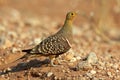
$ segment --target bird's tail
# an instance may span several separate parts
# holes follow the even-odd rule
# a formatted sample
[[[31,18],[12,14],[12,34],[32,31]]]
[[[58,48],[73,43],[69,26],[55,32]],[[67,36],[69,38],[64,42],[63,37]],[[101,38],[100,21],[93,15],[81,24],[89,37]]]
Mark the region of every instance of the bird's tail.
[[[20,58],[14,61],[15,62],[21,59],[27,58],[32,54],[30,54],[32,50],[33,49],[26,49],[28,50],[23,50],[21,51],[26,53],[26,54]]]
[[[22,50],[22,52],[25,52],[29,54],[30,52],[31,54],[32,49],[28,49],[26,50]]]

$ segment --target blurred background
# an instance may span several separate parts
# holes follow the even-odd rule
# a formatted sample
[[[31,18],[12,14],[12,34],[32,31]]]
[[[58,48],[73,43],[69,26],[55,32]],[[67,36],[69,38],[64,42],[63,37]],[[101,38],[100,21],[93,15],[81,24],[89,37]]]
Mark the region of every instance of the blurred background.
[[[42,78],[46,80],[50,79],[53,80],[53,77],[59,77],[54,80],[59,80],[63,79],[64,80],[64,77],[67,77],[72,80],[78,80],[74,78],[75,76],[80,77],[80,79],[86,80],[90,79],[91,80],[119,80],[120,78],[120,44],[120,0],[0,0],[0,80],[18,80],[18,78],[22,80],[39,80]],[[11,63],[18,59],[24,55],[21,51],[22,50],[31,48],[39,43],[45,38],[50,35],[55,33],[61,28],[64,23],[65,17],[68,11],[79,11],[80,14],[76,17],[74,22],[73,29],[73,34],[74,40],[72,46],[72,48],[74,52],[68,52],[72,54],[68,55],[68,61],[67,59],[67,55],[62,55],[63,60],[65,59],[69,62],[64,64],[56,67],[45,67],[44,65],[36,68],[34,68],[35,66],[39,66],[38,64],[39,62],[41,66],[41,61],[47,58],[42,57],[39,57],[38,61],[36,57],[35,60],[31,61],[31,59],[23,60],[19,63],[24,63],[22,64],[17,66],[13,66],[13,68],[10,67]],[[76,67],[72,67],[80,60],[80,62],[86,60],[85,56],[91,53],[95,53],[99,60],[97,66],[94,65],[92,71],[78,71],[72,69]],[[13,70],[13,74],[12,72],[1,76],[2,73],[11,72],[9,71]],[[51,77],[46,77],[47,74],[48,76],[49,71],[54,73],[50,73]],[[93,54],[93,57],[89,60],[93,59],[92,62],[96,59]],[[30,71],[33,67],[34,69],[35,70]],[[30,79],[27,79],[27,77],[30,77]],[[32,65],[30,67],[28,64]],[[28,66],[31,68],[29,70]],[[72,63],[72,59],[74,63]],[[89,65],[88,66],[85,65],[87,68]],[[98,78],[93,78],[96,77]]]
[[[52,33],[56,31],[64,22],[66,13],[70,11],[79,11],[80,13],[75,20],[75,21],[74,25],[77,26],[74,31],[76,35],[77,33],[80,35],[88,34],[84,32],[84,31],[89,30],[92,32],[94,32],[98,35],[103,37],[101,38],[106,41],[108,41],[112,39],[115,40],[119,41],[120,39],[120,31],[119,33],[120,25],[120,1],[118,0],[74,0],[76,1],[70,0],[65,0],[67,1],[61,0],[54,0],[52,1],[46,0],[5,0],[0,0],[0,35],[3,36],[0,41],[2,42],[4,37],[4,36],[8,36],[7,38],[12,42],[17,40],[18,38],[23,40],[26,38],[34,39],[32,38],[35,36],[39,37],[43,35],[45,35],[44,36]],[[37,33],[41,31],[41,33],[39,34]],[[92,35],[86,35],[89,37]],[[14,39],[15,36],[16,40],[12,40]],[[96,39],[99,40],[99,38]],[[84,29],[83,31],[81,30]]]
[[[75,10],[83,12],[87,15],[89,16],[92,15],[96,17],[97,18],[104,16],[104,18],[108,16],[112,19],[114,24],[116,24],[117,27],[120,24],[119,21],[120,14],[119,16],[120,8],[120,4],[119,0],[78,0],[74,1],[70,0],[63,1],[65,0],[55,0],[51,1],[47,0],[46,1],[42,0],[34,0],[36,1],[30,0],[0,0],[0,6],[1,12],[6,11],[8,11],[9,13],[7,14],[11,14],[10,13],[9,11],[17,10],[21,15],[27,14],[29,15],[31,14],[39,16],[43,16],[52,17],[52,20],[57,20],[55,19],[62,20],[60,19],[64,20],[61,18],[64,18],[65,14],[70,11]],[[77,24],[83,23],[83,20],[82,20]],[[81,15],[80,18],[82,18]]]

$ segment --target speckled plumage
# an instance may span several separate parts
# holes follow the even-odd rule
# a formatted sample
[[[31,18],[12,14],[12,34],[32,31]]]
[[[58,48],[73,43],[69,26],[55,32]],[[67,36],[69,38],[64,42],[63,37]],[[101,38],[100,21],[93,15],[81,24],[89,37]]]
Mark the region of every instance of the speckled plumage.
[[[51,55],[57,55],[67,52],[71,47],[68,40],[66,39],[68,38],[62,37],[64,36],[57,34],[59,35],[53,35],[49,37],[44,40],[38,45],[34,48],[32,49],[30,53],[36,53],[41,54],[46,56]]]
[[[65,53],[66,52],[71,48],[72,36],[72,24],[73,20],[76,15],[76,12],[70,12],[66,15],[66,19],[64,24],[62,28],[55,34],[48,37],[41,42],[39,43],[41,44],[39,44],[32,49],[30,49],[29,54],[34,54],[32,55],[37,54],[39,54],[45,56],[50,56],[50,57],[52,56],[51,60],[52,59],[56,57],[61,54]],[[52,63],[51,63],[53,67],[53,62],[54,61],[51,61]],[[25,52],[28,50],[23,50],[23,52]]]

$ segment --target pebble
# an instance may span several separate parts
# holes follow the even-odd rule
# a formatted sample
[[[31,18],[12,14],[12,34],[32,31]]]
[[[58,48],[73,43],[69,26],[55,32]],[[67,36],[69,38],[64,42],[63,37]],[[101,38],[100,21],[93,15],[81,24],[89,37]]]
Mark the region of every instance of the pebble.
[[[36,45],[40,43],[42,41],[41,38],[37,38],[35,39],[34,40],[34,41],[29,43],[29,45]]]
[[[108,71],[107,73],[109,77],[113,77],[112,76],[111,72]]]
[[[12,42],[6,39],[5,42],[5,44],[1,47],[4,49],[12,46],[14,44]]]
[[[90,78],[92,78],[92,74],[90,73],[86,73],[86,75]]]
[[[9,66],[6,70],[7,71],[11,71],[12,70]]]
[[[93,65],[97,63],[98,61],[98,59],[95,53],[93,52],[92,52],[88,54],[87,59],[88,63],[92,64]]]
[[[6,60],[2,58],[1,61],[4,62]]]
[[[78,60],[76,58],[72,58],[70,61],[70,62],[74,62]]]
[[[92,80],[104,80],[102,79],[98,79],[100,78],[93,77]]]
[[[72,52],[68,53],[65,57],[65,60],[69,61],[74,57],[74,53],[70,53]]]
[[[106,60],[108,60],[112,58],[112,55],[108,53],[106,53],[103,55]]]
[[[81,61],[83,62],[78,63],[76,67],[76,70],[86,70],[84,71],[91,69],[92,69],[92,65],[90,64],[86,61]]]
[[[79,60],[82,58],[80,56],[76,56],[76,59]]]
[[[1,75],[2,78],[6,77],[4,76],[6,75]]]
[[[14,47],[13,49],[12,47],[12,53],[14,53],[20,50],[21,49],[18,49]]]
[[[65,71],[68,73],[70,73],[70,70]]]
[[[42,73],[38,72],[32,72],[32,74],[31,75],[35,77],[39,77],[42,76]]]
[[[90,73],[92,74],[96,74],[96,71],[95,70],[91,70]]]
[[[55,75],[54,80],[58,80],[58,79]]]
[[[37,38],[34,40],[34,44],[38,44],[42,41],[41,38]]]
[[[64,69],[61,71],[65,73],[66,72]]]
[[[119,70],[116,70],[117,73],[120,72]]]
[[[49,77],[53,75],[53,72],[48,72],[47,75],[47,77]]]
[[[18,37],[17,33],[13,31],[9,31],[8,34],[10,36],[12,37],[10,38],[17,38]]]
[[[99,61],[98,64],[99,62],[99,66],[98,67],[102,69],[105,67],[105,62]]]

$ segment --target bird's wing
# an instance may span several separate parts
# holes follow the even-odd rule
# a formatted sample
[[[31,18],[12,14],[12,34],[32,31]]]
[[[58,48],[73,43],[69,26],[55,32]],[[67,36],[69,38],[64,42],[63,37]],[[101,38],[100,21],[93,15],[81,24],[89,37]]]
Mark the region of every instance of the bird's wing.
[[[38,52],[43,54],[44,55],[57,55],[67,52],[71,47],[69,41],[65,38],[61,36],[51,36],[47,38],[40,43],[38,47]]]

